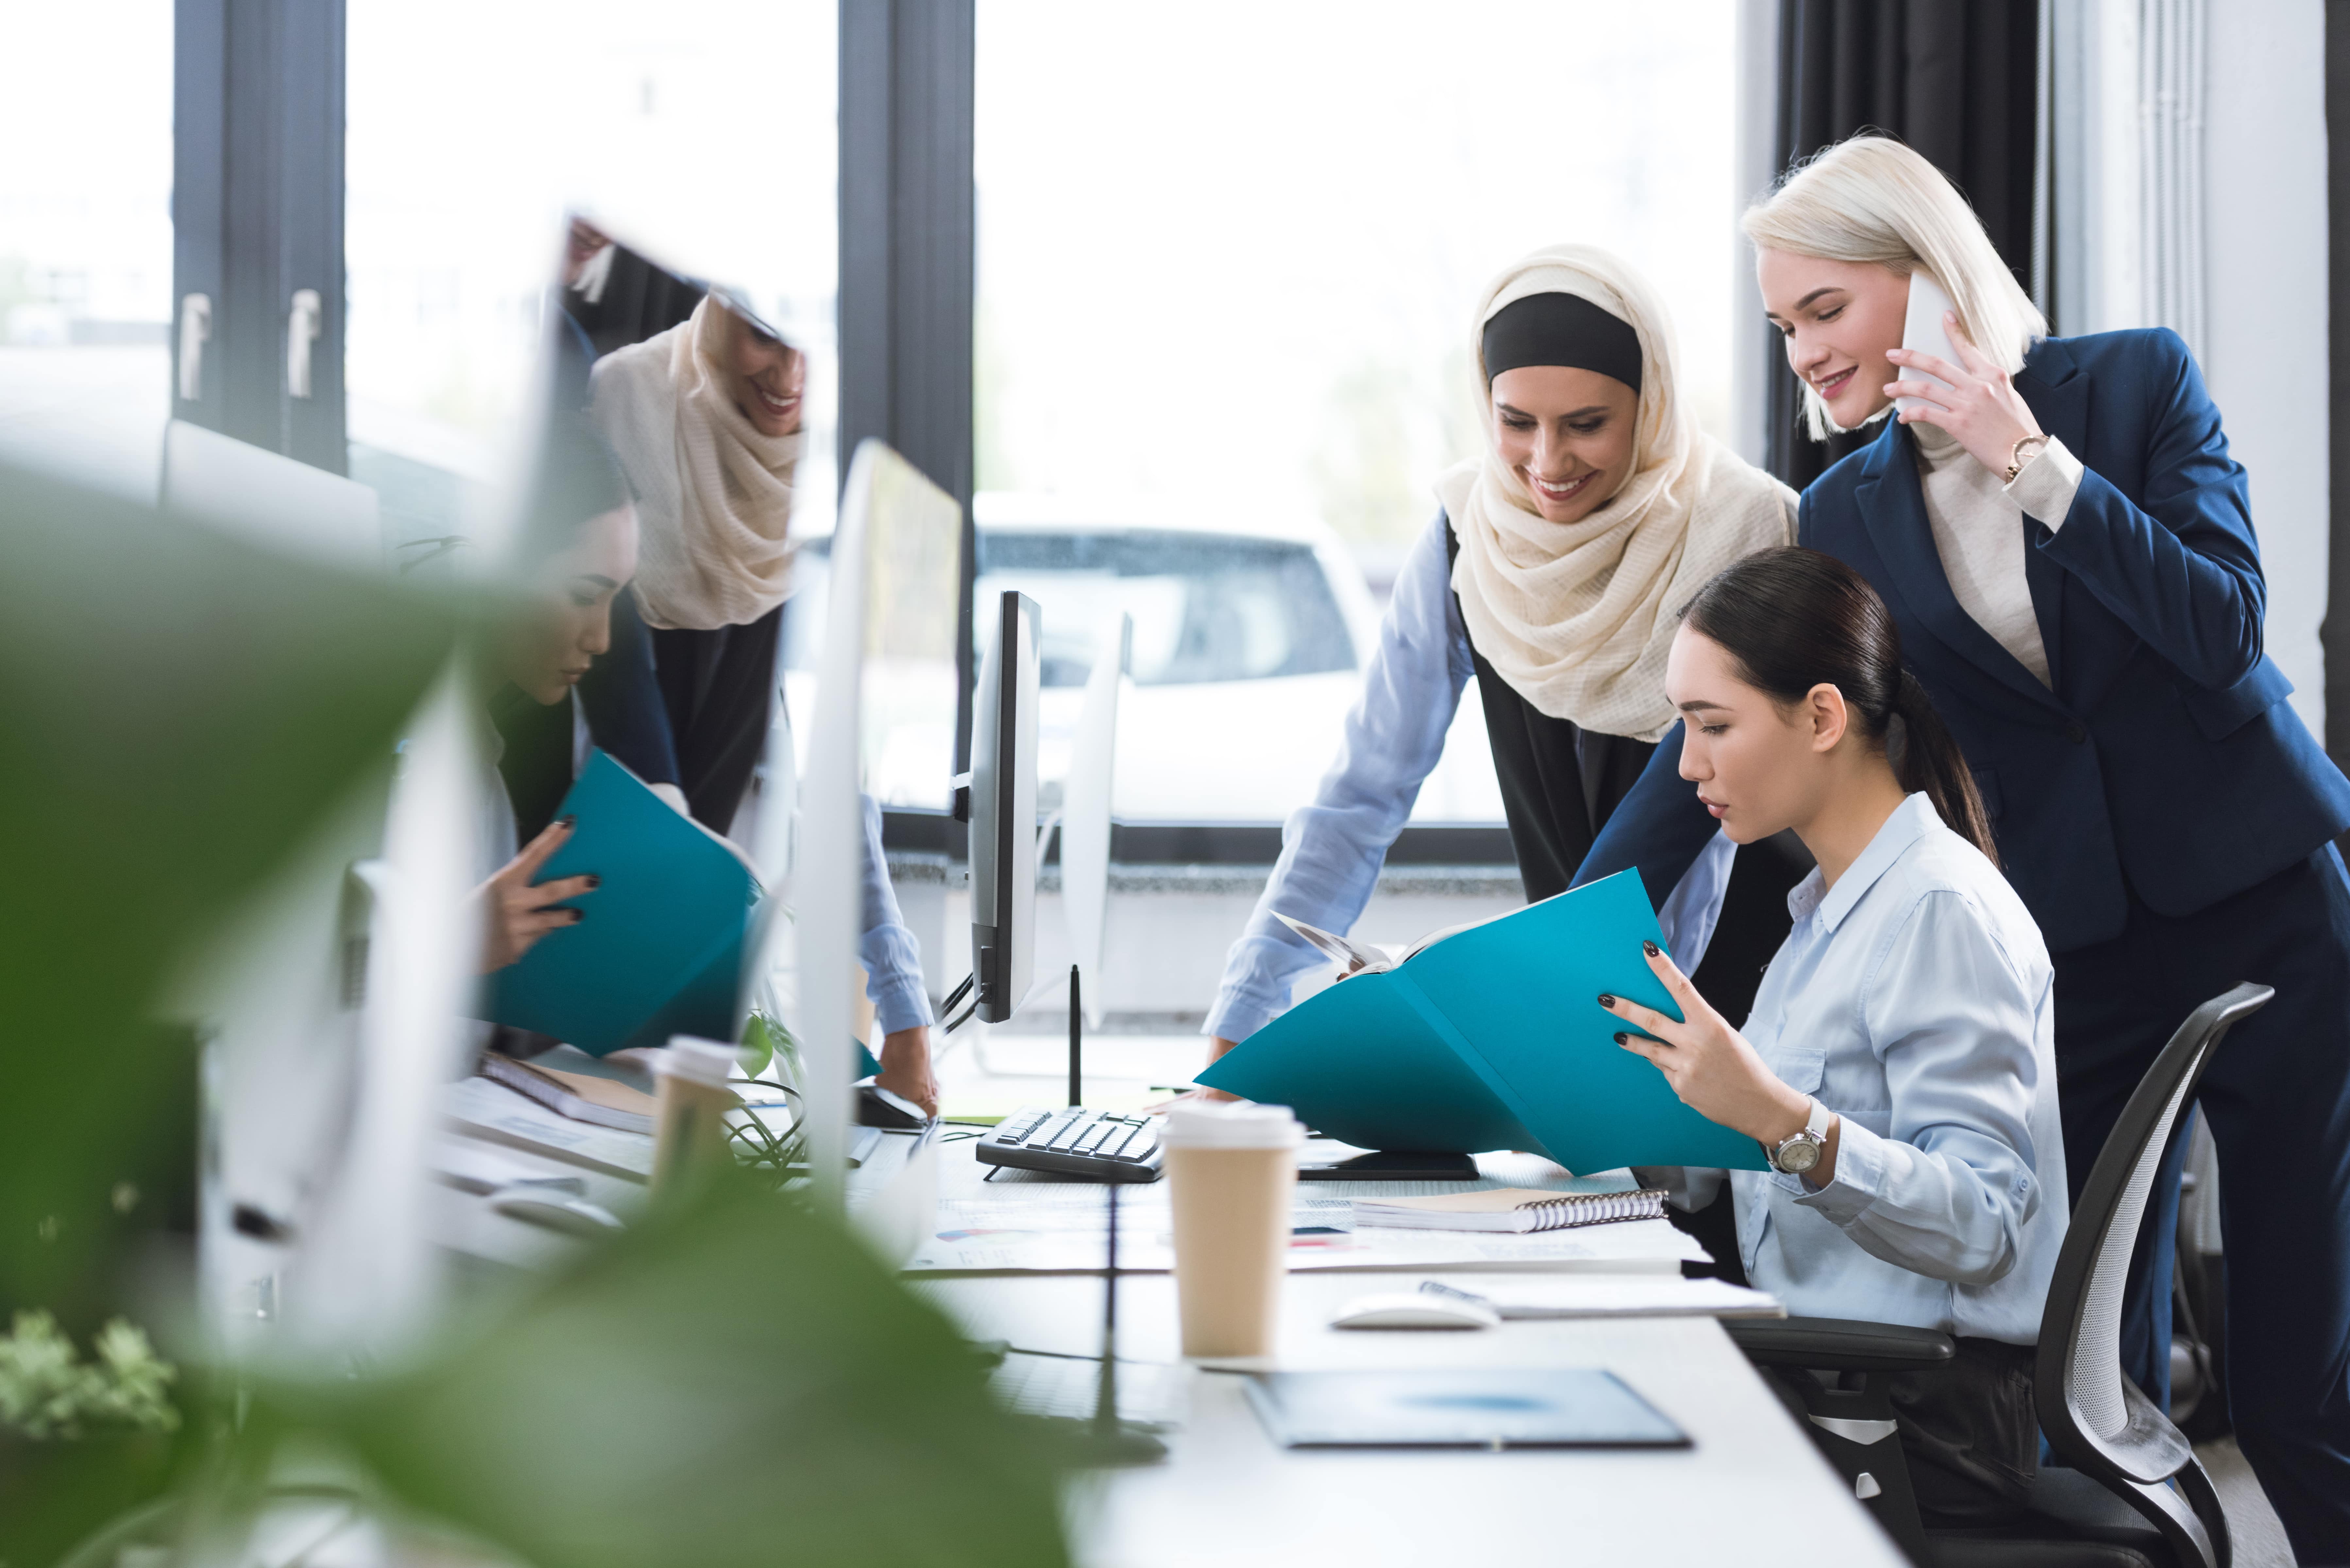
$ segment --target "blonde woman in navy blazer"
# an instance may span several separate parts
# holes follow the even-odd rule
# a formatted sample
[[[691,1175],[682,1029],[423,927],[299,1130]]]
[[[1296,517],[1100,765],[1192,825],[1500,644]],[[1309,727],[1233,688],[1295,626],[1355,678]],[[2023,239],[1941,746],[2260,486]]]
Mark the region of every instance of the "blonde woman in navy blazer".
[[[1747,216],[1763,298],[1821,433],[1884,419],[1896,397],[1929,400],[1888,420],[1875,442],[1829,469],[1801,498],[1798,539],[1857,568],[1894,610],[1909,661],[1977,774],[2008,877],[2038,922],[2055,961],[2056,1045],[2068,1171],[2077,1189],[2143,1071],[2192,1006],[2245,980],[2274,985],[2277,1000],[2227,1040],[2199,1090],[2220,1154],[2228,1291],[2226,1362],[2230,1409],[2241,1441],[2303,1562],[2350,1562],[2350,881],[2332,841],[2350,825],[2350,786],[2287,703],[2291,684],[2263,651],[2265,590],[2246,483],[2186,344],[2167,329],[2053,339],[1955,189],[1920,156],[1885,138],[1859,138],[1797,170]],[[1586,860],[1578,881],[1636,865],[1658,898],[1714,862],[1713,824],[1678,772],[1679,746],[1669,737]],[[2178,1155],[2150,1204],[2125,1324],[2125,1365],[2147,1393],[2166,1402]],[[1900,349],[1909,277],[1924,271],[1958,306],[1948,327],[1960,364]]]

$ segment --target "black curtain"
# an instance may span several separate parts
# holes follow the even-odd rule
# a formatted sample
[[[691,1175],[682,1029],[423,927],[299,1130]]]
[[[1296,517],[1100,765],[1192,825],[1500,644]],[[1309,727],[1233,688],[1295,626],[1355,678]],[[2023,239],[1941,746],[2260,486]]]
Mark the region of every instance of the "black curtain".
[[[1865,129],[1898,136],[1950,176],[1973,204],[1996,248],[2028,290],[2031,281],[2036,109],[2038,16],[2035,0],[1781,0],[1776,161],[1781,170]],[[1799,491],[1831,463],[1876,436],[1877,428],[1817,443],[1803,427],[1800,393],[1773,332],[1769,416],[1769,468]]]

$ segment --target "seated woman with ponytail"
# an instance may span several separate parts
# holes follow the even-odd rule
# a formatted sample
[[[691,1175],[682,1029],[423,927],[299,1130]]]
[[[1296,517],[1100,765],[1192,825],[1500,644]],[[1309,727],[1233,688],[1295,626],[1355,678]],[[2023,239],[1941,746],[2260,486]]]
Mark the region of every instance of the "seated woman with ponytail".
[[[1907,1375],[1895,1401],[1916,1490],[1929,1525],[1993,1524],[2020,1512],[2036,1464],[2037,1429],[2031,1397],[2032,1349],[2069,1210],[2054,1055],[2053,965],[2034,921],[1997,867],[1986,815],[1963,757],[1902,657],[1898,631],[1883,600],[1855,570],[1821,553],[1784,547],[1745,558],[1711,580],[1686,608],[1669,654],[1665,686],[1684,726],[1679,767],[1729,838],[1742,845],[1792,828],[1818,863],[1788,897],[1794,929],[1769,965],[1742,1030],[1711,1008],[1668,956],[1648,945],[1644,958],[1671,992],[1686,1023],[1611,996],[1598,999],[1628,1025],[1617,1041],[1657,1064],[1687,1105],[1762,1144],[1773,1169],[1731,1173],[1739,1249],[1749,1278],[1796,1314],[1904,1324],[1953,1334],[1960,1353],[1947,1368]],[[1722,1171],[1642,1172],[1685,1204],[1711,1199]]]

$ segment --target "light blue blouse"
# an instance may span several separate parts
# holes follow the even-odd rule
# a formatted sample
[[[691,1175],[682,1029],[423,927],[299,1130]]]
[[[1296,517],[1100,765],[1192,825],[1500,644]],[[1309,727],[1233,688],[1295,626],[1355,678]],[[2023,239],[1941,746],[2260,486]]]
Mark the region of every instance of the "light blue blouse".
[[[1411,548],[1400,568],[1360,696],[1346,720],[1340,750],[1310,804],[1295,812],[1284,826],[1282,852],[1243,934],[1230,950],[1220,990],[1202,1033],[1242,1040],[1287,1008],[1294,981],[1328,961],[1276,920],[1274,910],[1335,932],[1351,929],[1375,888],[1385,853],[1409,817],[1420,787],[1441,756],[1446,736],[1473,669],[1469,639],[1451,587],[1446,521],[1441,512]]]
[[[1731,1172],[1742,1260],[1753,1284],[1780,1297],[1791,1314],[1898,1323],[2023,1345],[2033,1344],[2069,1210],[2054,1054],[2053,968],[2037,926],[1997,867],[1942,823],[1926,794],[1911,794],[1831,889],[1816,869],[1788,896],[1794,927],[1768,968],[1743,1033],[1775,1075],[1843,1118],[1834,1179],[1821,1189],[1780,1172]],[[1643,1172],[1692,1207],[1711,1199],[1721,1171]]]
[[[1287,1009],[1295,980],[1329,961],[1275,919],[1274,910],[1336,933],[1350,931],[1374,892],[1386,851],[1408,819],[1422,784],[1436,766],[1473,668],[1471,647],[1451,588],[1445,516],[1440,511],[1402,563],[1360,696],[1347,717],[1338,754],[1320,783],[1314,801],[1293,815],[1284,826],[1283,851],[1242,935],[1230,950],[1220,990],[1201,1033],[1238,1042]],[[1694,971],[1713,931],[1735,846],[1718,836],[1659,912],[1663,932],[1688,970]]]

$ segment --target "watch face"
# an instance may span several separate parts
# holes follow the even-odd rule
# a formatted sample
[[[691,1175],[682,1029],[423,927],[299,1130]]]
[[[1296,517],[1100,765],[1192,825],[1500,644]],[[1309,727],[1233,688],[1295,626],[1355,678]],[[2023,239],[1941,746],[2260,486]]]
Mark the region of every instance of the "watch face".
[[[1792,1174],[1802,1174],[1810,1170],[1817,1164],[1821,1151],[1820,1145],[1807,1138],[1798,1137],[1782,1146],[1776,1153],[1775,1163],[1782,1171]]]

